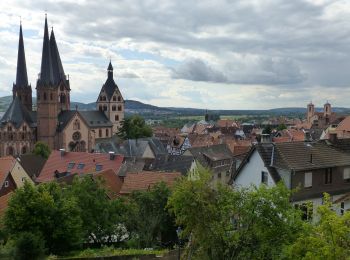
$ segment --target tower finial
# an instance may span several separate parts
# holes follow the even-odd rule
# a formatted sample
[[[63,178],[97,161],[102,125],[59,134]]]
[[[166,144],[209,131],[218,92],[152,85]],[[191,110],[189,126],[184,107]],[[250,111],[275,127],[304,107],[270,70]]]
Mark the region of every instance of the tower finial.
[[[20,18],[20,27],[22,24],[21,15]]]

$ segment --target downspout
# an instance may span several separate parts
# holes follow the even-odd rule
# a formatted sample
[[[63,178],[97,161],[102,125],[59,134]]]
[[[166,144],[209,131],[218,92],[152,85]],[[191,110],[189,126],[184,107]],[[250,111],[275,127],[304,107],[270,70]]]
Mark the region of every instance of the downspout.
[[[271,157],[270,167],[272,167],[274,162],[274,153],[275,147],[273,144],[272,148],[272,152]]]

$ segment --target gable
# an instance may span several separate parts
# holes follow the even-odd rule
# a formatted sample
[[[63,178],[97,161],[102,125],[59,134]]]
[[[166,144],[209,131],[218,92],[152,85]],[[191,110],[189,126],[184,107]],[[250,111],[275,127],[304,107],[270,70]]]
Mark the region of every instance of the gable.
[[[33,182],[27,173],[18,161],[16,159],[16,162],[11,172],[11,175],[17,187],[19,188],[23,186],[25,180],[33,184]]]

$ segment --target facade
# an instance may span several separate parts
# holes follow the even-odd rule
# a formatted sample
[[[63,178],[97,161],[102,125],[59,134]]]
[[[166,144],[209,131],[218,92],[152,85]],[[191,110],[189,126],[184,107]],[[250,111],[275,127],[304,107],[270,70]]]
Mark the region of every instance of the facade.
[[[113,78],[113,67],[110,61],[107,71],[107,79],[100,92],[96,103],[98,109],[91,111],[83,111],[71,110],[70,103],[70,84],[68,76],[65,74],[59,53],[53,29],[49,37],[47,18],[45,18],[43,45],[42,52],[41,69],[36,84],[36,94],[37,98],[36,111],[33,110],[32,97],[32,89],[28,82],[22,28],[20,24],[20,29],[16,81],[13,85],[13,101],[0,121],[0,156],[9,155],[21,155],[31,151],[37,141],[45,142],[52,150],[64,149],[68,151],[93,151],[96,139],[110,137],[116,133],[124,116],[124,100],[118,87]]]
[[[331,111],[333,110],[332,109],[331,105],[328,101],[324,106],[323,112],[317,112],[316,113],[314,104],[311,101],[307,106],[307,113],[306,115],[307,123],[317,128],[325,128],[331,124],[337,117],[335,113]]]

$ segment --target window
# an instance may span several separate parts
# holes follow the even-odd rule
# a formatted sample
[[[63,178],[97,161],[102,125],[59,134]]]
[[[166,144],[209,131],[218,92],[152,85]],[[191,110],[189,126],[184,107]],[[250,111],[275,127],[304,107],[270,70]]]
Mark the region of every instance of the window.
[[[341,201],[340,208],[340,214],[343,215],[344,215],[345,210],[344,207],[345,206],[343,201],[342,203]]]
[[[74,162],[70,162],[69,164],[68,162],[68,166],[67,169],[73,169],[75,165],[75,163]]]
[[[107,106],[105,104],[103,107],[103,111],[107,111]]]
[[[312,202],[308,202],[310,203],[304,203],[300,205],[299,204],[295,204],[295,208],[300,210],[302,213],[302,220],[311,220],[313,215],[313,206]]]
[[[99,129],[99,137],[102,137],[102,131],[103,130]]]
[[[112,107],[112,111],[116,111],[116,106],[114,104]]]
[[[4,184],[5,189],[6,188],[9,187],[9,181],[5,181]]]
[[[110,136],[109,135],[109,129],[106,129],[106,137]]]
[[[118,101],[121,101],[121,96],[118,96]]]
[[[312,187],[312,172],[305,172],[304,181],[304,187],[307,188]]]
[[[122,111],[122,106],[120,104],[118,107],[118,111]]]
[[[85,165],[86,164],[80,163],[77,165],[77,169],[83,169]]]
[[[98,164],[97,163],[95,170],[97,171],[101,171],[103,167],[102,165]]]
[[[22,177],[22,182],[25,182],[26,178],[24,177]]]
[[[45,100],[47,99],[47,95],[46,92],[44,92],[43,97],[44,101]]]
[[[264,171],[262,171],[261,174],[261,183],[266,184],[267,186],[268,182],[268,173]]]
[[[76,119],[73,125],[73,129],[75,130],[79,130],[80,128],[80,121],[77,119]]]
[[[115,115],[115,121],[119,121],[119,115]]]
[[[23,131],[27,131],[27,126],[23,126]]]
[[[114,97],[113,95],[113,101],[116,101],[117,100],[115,95]]]
[[[221,179],[221,172],[218,173],[218,178]]]
[[[350,168],[344,168],[343,174],[343,178],[346,182],[350,182]]]
[[[103,109],[102,105],[99,105],[99,111],[103,111]]]
[[[54,94],[50,93],[50,100],[53,100],[53,95]]]
[[[81,133],[77,131],[73,133],[72,138],[74,141],[77,141],[81,139]]]
[[[11,132],[12,131],[12,127],[10,126],[8,126],[7,131]]]
[[[332,182],[332,168],[329,168],[325,169],[325,184],[331,184]]]

